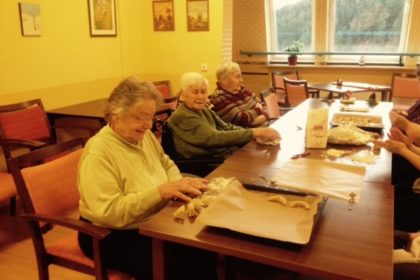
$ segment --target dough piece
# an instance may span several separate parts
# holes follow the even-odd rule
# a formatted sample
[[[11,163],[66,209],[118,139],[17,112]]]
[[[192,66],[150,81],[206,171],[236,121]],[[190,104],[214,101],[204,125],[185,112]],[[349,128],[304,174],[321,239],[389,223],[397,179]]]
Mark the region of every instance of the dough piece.
[[[335,144],[359,145],[364,145],[372,141],[375,137],[375,133],[368,132],[361,129],[353,125],[341,125],[331,129],[330,128],[328,140],[328,143]]]
[[[342,150],[334,149],[329,149],[324,153],[324,157],[325,156],[332,158],[338,158],[351,153],[351,151]]]
[[[273,145],[271,146],[279,145],[280,142],[279,139],[272,140],[268,140],[263,138],[257,138],[256,140],[258,144],[265,145]]]
[[[277,202],[283,205],[283,206],[287,206],[287,198],[282,195],[275,195],[268,197],[269,202],[270,201]]]
[[[177,219],[184,219],[186,215],[186,204],[185,204],[181,206],[173,213],[173,217]]]
[[[300,200],[292,201],[288,201],[288,200],[285,196],[281,195],[275,195],[268,197],[269,202],[270,201],[277,202],[286,207],[300,207],[306,210],[309,210],[310,206],[306,201]]]
[[[306,210],[309,210],[310,206],[307,202],[299,200],[295,201],[288,202],[288,206],[291,207],[300,207]]]

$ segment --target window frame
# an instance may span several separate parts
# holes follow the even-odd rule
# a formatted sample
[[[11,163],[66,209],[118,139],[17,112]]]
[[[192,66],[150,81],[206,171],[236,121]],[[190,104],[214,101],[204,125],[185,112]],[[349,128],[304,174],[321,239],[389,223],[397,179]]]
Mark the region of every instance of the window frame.
[[[311,33],[312,31],[311,46],[309,50],[306,46],[305,52],[314,52],[315,46],[315,37],[325,36],[326,44],[323,50],[317,46],[319,52],[332,52],[334,44],[335,12],[335,4],[336,0],[325,0],[327,9],[326,14],[327,20],[325,28],[321,28],[317,27],[317,9],[316,5],[319,0],[311,0],[312,14]],[[283,52],[283,50],[276,50],[277,38],[276,14],[273,3],[275,0],[266,0],[265,3],[267,52]],[[408,45],[410,24],[412,13],[413,0],[404,0],[405,4],[403,15],[403,19],[401,31],[401,35],[398,53],[406,52]],[[379,55],[364,55],[365,64],[376,65],[401,65],[400,56],[398,55],[393,56]],[[323,60],[327,64],[358,65],[362,55],[358,54],[356,55],[325,55]],[[267,57],[269,63],[287,63],[288,54],[269,54]],[[299,64],[314,64],[316,55],[299,55]],[[316,34],[316,32],[325,32],[325,34]],[[420,56],[415,60],[420,61]]]

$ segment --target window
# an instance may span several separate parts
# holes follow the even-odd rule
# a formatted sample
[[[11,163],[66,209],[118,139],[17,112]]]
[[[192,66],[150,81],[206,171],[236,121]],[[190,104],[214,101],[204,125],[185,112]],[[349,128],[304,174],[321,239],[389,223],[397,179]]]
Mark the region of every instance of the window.
[[[406,31],[408,26],[408,14],[410,1],[402,0],[336,0],[331,2],[331,14],[329,30],[330,37],[329,44],[329,50],[333,52],[350,52],[387,53],[404,52],[405,46]],[[368,63],[398,63],[399,56],[369,56],[364,56],[364,60]],[[352,62],[361,58],[359,56],[346,56],[331,56],[328,61]]]
[[[357,53],[388,53],[405,52],[411,0],[289,0],[266,0],[268,52],[284,52],[292,42],[298,40],[303,43],[305,52],[313,52],[316,38],[325,42],[325,47],[317,45],[317,51],[324,52]],[[375,55],[366,55],[363,60],[367,63],[399,63],[399,56]],[[348,63],[358,63],[362,55],[332,55],[327,58],[327,62]],[[287,55],[277,55],[269,57],[270,61],[286,61]],[[314,56],[308,55],[300,55],[298,61],[313,61]],[[316,8],[317,3],[327,7],[327,12]],[[313,26],[317,26],[317,35]]]
[[[312,45],[312,25],[312,6],[313,0],[272,0],[268,2],[268,17],[269,21],[268,26],[271,26],[270,30],[269,41],[270,51],[275,52],[283,52],[295,41],[301,41],[304,45],[304,51],[310,52],[313,50]],[[277,55],[272,57],[272,60],[286,60],[287,55]],[[300,56],[299,61],[309,60],[311,56]]]

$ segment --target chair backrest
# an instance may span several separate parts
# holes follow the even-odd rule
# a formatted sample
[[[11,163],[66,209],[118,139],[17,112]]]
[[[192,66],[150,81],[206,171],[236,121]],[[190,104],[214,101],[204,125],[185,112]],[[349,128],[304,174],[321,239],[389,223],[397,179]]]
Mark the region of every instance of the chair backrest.
[[[164,98],[163,103],[158,109],[159,110],[155,113],[158,114],[162,111],[170,110],[174,111],[178,106],[178,101],[179,103],[178,96],[171,96],[173,97]]]
[[[392,83],[391,98],[390,96],[391,101],[393,97],[410,98],[416,98],[416,99],[420,98],[420,86],[419,77],[415,74],[406,74],[394,73]]]
[[[284,82],[283,78],[287,78],[293,80],[299,80],[299,75],[297,71],[293,70],[290,70],[286,71],[273,71],[271,72],[272,82],[272,86],[274,90],[283,90],[285,89]]]
[[[309,97],[308,89],[306,80],[291,80],[287,78],[284,78],[285,89],[287,102],[293,107],[297,106]]]
[[[0,106],[0,139],[38,140],[47,144],[51,144],[55,142],[55,140],[51,132],[51,127],[46,113],[41,100],[38,99],[7,105]],[[4,147],[4,152],[6,157],[10,157],[10,150],[8,147]]]
[[[78,208],[79,196],[77,185],[77,170],[82,151],[81,147],[85,141],[81,138],[77,138],[72,140],[37,150],[23,155],[8,159],[9,165],[15,181],[19,196],[25,213],[38,213],[59,215],[63,215]]]
[[[153,82],[157,90],[161,93],[164,98],[168,98],[173,96],[172,92],[171,83],[169,80],[163,80],[161,81],[157,81]]]
[[[24,102],[0,106],[0,138],[8,138],[32,140],[41,140],[50,139],[51,135],[51,128],[49,124],[48,118],[43,106],[41,99],[35,99]]]
[[[277,100],[275,93],[268,89],[261,91],[260,96],[262,100],[266,107],[266,111],[268,115],[269,118],[272,119],[279,118],[281,115],[280,109]]]

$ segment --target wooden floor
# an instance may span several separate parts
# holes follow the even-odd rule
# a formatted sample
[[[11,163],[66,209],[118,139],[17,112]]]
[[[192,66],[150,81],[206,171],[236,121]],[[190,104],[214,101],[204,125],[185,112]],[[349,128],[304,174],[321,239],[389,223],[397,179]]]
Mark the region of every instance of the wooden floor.
[[[8,211],[8,205],[5,203],[0,203],[0,279],[15,280],[27,280],[38,279],[36,260],[32,242],[24,221],[16,217],[9,216]],[[91,280],[95,277],[90,276],[53,265],[50,268],[50,279],[53,280],[57,279],[62,280]],[[54,241],[65,233],[65,231],[60,229],[58,233],[54,232],[54,235],[47,236],[48,241]]]

